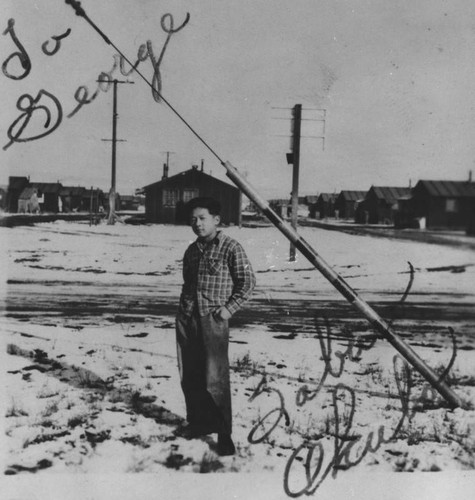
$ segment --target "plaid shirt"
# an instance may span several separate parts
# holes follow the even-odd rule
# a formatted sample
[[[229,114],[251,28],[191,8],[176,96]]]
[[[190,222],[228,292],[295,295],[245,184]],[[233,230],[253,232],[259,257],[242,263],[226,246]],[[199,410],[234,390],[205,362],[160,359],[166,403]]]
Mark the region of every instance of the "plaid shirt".
[[[180,299],[180,311],[189,317],[197,306],[199,315],[203,316],[224,305],[232,315],[240,309],[246,300],[250,297],[256,281],[252,268],[243,248],[237,241],[219,231],[216,236],[211,242],[203,244],[197,240],[190,245],[184,254],[183,263],[183,274],[184,282]]]

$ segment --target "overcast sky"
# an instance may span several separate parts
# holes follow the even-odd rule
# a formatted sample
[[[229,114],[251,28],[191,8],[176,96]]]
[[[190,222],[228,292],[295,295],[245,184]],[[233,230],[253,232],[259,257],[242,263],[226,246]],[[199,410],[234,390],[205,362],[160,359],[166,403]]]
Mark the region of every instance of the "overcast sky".
[[[169,39],[160,66],[163,94],[222,159],[231,161],[265,197],[289,195],[291,187],[291,169],[284,158],[290,147],[290,108],[299,102],[304,107],[300,192],[306,194],[354,189],[367,190],[371,185],[406,186],[420,179],[466,180],[475,163],[475,2],[471,0],[266,0],[173,0],[82,0],[86,13],[122,51],[135,62],[140,45],[149,41],[157,61],[168,36],[160,25],[164,14],[172,14],[175,28],[184,22],[189,12],[189,22]],[[90,96],[96,91],[98,74],[112,68],[115,50],[104,42],[97,33],[62,0],[8,0],[2,3],[2,29],[1,50],[2,72],[1,154],[1,184],[7,184],[9,175],[29,175],[33,181],[100,187],[106,191],[110,185],[111,145],[112,123],[112,89],[99,95],[68,118],[77,104],[74,96],[79,86],[86,86]],[[124,195],[160,179],[166,151],[170,151],[170,176],[205,161],[205,171],[223,179],[224,170],[219,162],[163,104],[154,102],[151,89],[134,73],[127,78],[136,83],[118,85],[118,138],[126,141],[117,145],[117,190]],[[9,141],[8,129],[25,112],[17,110],[17,102],[22,95],[21,107],[36,98],[40,90],[44,90],[29,121],[22,117],[10,133],[22,140],[46,133],[44,137],[24,142]],[[21,49],[11,36],[12,29],[32,64],[28,75],[18,56],[8,57]],[[152,81],[153,68],[149,56],[138,68]],[[58,51],[52,55],[56,43],[51,37],[62,37]],[[127,80],[117,69],[112,77]],[[321,108],[326,110],[325,130],[322,120]],[[50,112],[50,122],[45,128],[46,110]],[[8,32],[9,18],[15,22]]]

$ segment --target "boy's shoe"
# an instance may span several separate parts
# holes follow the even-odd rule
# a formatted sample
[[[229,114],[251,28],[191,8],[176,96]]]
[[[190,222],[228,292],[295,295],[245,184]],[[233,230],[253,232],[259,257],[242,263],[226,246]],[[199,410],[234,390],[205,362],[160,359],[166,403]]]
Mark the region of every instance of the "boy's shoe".
[[[231,434],[218,433],[218,454],[221,456],[230,456],[235,454],[235,446],[231,438]]]
[[[194,424],[190,424],[177,430],[177,434],[182,437],[186,439],[193,439],[205,435],[214,433],[215,431],[210,427]]]

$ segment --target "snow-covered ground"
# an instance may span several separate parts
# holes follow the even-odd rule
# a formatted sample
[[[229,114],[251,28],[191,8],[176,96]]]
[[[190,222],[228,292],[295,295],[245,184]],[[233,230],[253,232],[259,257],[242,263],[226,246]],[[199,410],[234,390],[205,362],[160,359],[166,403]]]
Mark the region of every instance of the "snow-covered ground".
[[[301,255],[292,263],[288,261],[289,243],[275,228],[224,228],[225,232],[243,243],[259,280],[252,301],[237,315],[231,334],[230,354],[232,369],[234,436],[238,451],[234,457],[218,457],[214,437],[189,441],[174,433],[183,420],[184,404],[178,381],[174,335],[174,312],[181,285],[181,257],[194,236],[188,227],[156,225],[135,226],[58,222],[0,230],[7,253],[1,272],[8,280],[1,326],[6,345],[3,353],[5,418],[4,425],[5,473],[17,476],[49,472],[125,473],[154,472],[271,472],[280,478],[280,491],[297,492],[306,486],[304,464],[310,446],[316,447],[310,468],[313,474],[318,449],[322,457],[322,471],[307,486],[309,493],[328,466],[340,477],[369,472],[420,471],[462,471],[474,469],[475,393],[474,336],[475,252],[451,247],[346,234],[314,228],[301,228],[300,233],[362,297],[382,310],[395,313],[393,326],[429,365],[441,373],[451,359],[454,345],[448,327],[454,328],[456,356],[448,378],[455,392],[469,404],[452,411],[427,389],[418,374],[412,373],[411,383],[399,360],[394,362],[395,349],[382,339],[376,339],[366,321],[354,314],[340,295]],[[403,305],[396,306],[411,279],[409,262],[415,268],[411,289]],[[333,450],[339,443],[341,456],[337,459]],[[371,450],[365,449],[366,441],[372,441]]]

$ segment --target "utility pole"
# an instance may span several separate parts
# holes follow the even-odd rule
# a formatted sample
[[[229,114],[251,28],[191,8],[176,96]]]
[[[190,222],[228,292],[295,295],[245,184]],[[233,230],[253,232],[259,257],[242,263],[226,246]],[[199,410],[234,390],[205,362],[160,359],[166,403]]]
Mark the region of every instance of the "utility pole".
[[[326,109],[314,108],[302,108],[302,104],[296,104],[293,108],[277,107],[271,109],[284,110],[292,109],[292,125],[291,148],[291,152],[286,154],[287,159],[287,163],[293,165],[291,203],[291,225],[294,230],[297,230],[298,218],[298,199],[299,179],[300,157],[300,141],[304,138],[313,138],[322,139],[322,146],[324,150],[325,138]],[[302,121],[315,122],[322,122],[322,135],[301,135]],[[322,117],[317,119],[313,118],[302,118],[302,111],[317,111],[322,113]],[[290,246],[289,261],[296,261],[296,251],[295,246],[291,241]],[[288,120],[288,117],[276,117],[275,120]],[[277,134],[276,137],[288,137],[288,135]]]
[[[125,141],[117,138],[117,84],[132,84],[135,82],[127,81],[122,81],[115,79],[112,81],[113,85],[113,102],[112,125],[112,162],[111,183],[111,187],[109,193],[109,206],[108,225],[114,225],[117,219],[115,203],[116,201],[116,142],[125,142]],[[97,80],[97,82],[110,83],[110,80]],[[108,139],[101,139],[104,141],[111,141]]]
[[[292,162],[293,166],[292,181],[291,218],[291,225],[294,230],[297,230],[298,216],[298,200],[299,178],[300,152],[301,121],[302,105],[300,104],[296,104],[293,109],[293,125],[292,148]],[[290,249],[289,260],[292,262],[296,260],[296,249],[294,243],[290,242]]]

